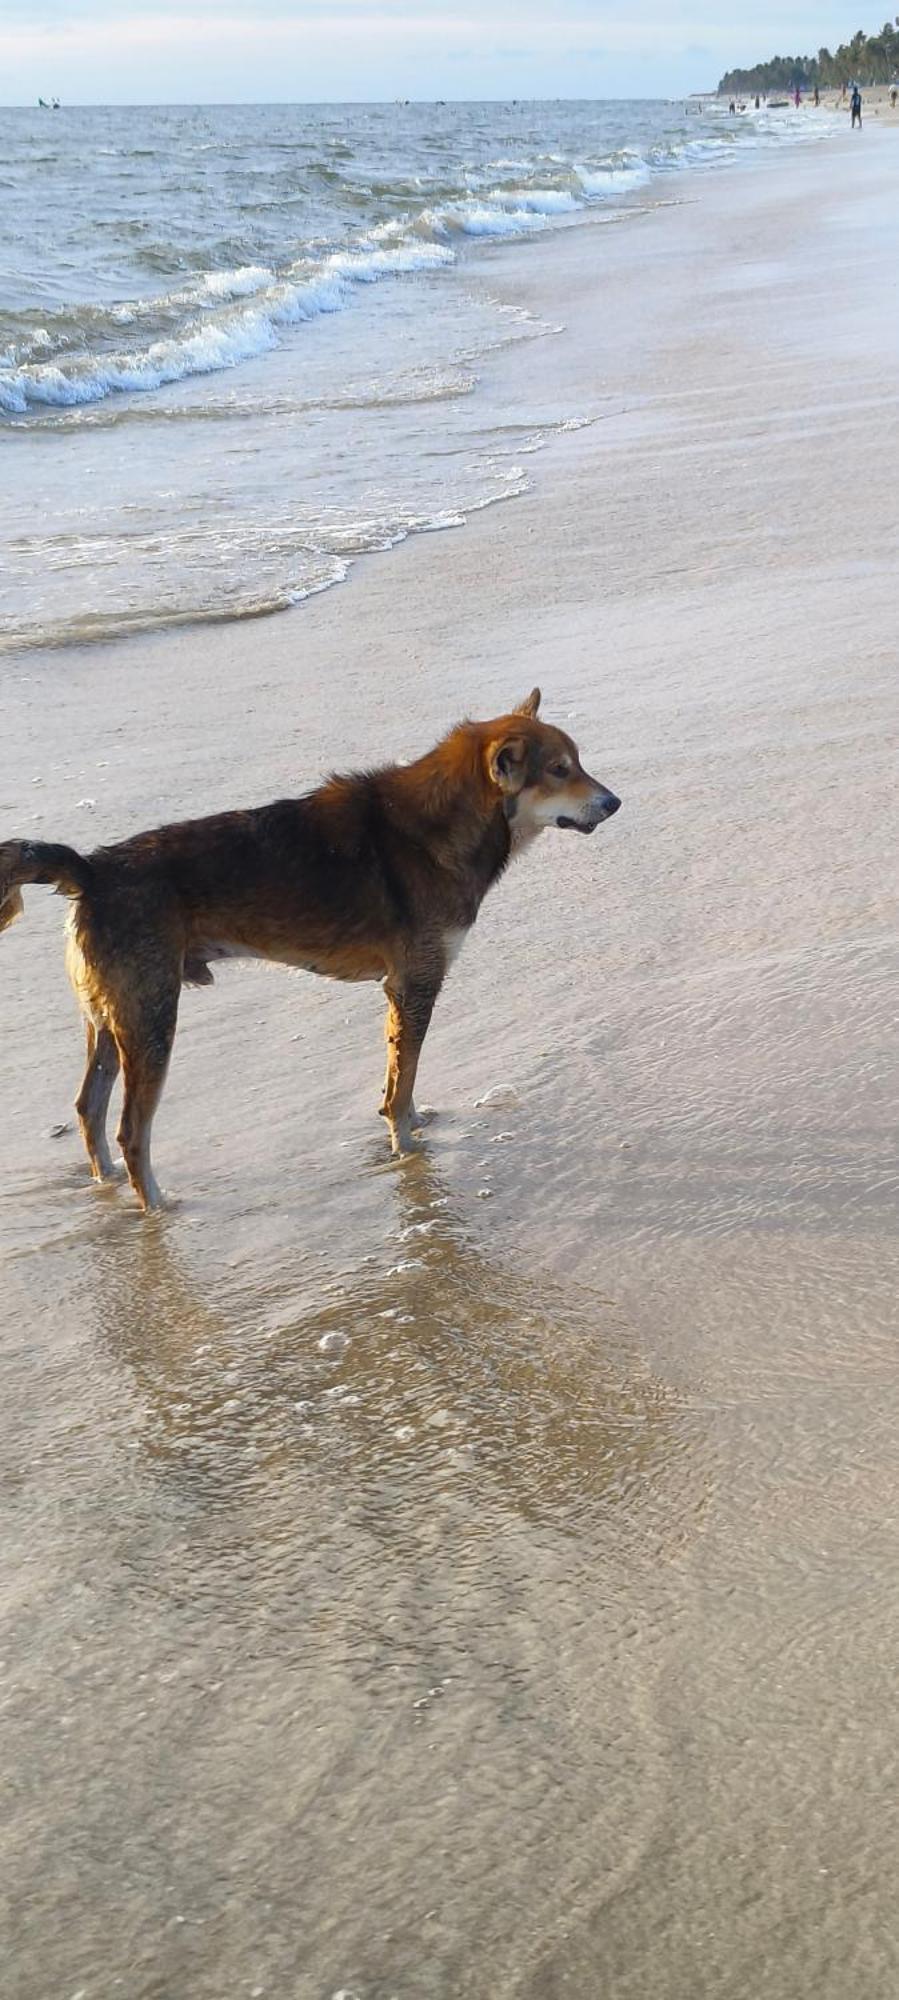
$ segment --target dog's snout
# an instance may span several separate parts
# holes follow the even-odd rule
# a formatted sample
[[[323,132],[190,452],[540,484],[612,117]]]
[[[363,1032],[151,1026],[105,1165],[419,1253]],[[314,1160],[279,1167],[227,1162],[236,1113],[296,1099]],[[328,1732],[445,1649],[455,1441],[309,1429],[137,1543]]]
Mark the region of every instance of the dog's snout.
[[[561,828],[570,828],[583,833],[592,833],[620,808],[621,800],[605,786],[594,783],[594,788],[576,815],[559,815],[555,823]]]

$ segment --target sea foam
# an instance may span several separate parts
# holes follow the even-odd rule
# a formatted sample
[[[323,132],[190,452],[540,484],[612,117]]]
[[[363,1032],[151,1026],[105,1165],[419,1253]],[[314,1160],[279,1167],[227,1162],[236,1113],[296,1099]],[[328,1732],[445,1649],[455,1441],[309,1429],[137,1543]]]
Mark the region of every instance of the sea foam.
[[[367,215],[363,229],[344,228],[342,242],[308,236],[270,259],[233,253],[257,246],[235,225],[250,203],[230,214],[231,233],[221,241],[233,255],[217,257],[214,242],[197,246],[197,261],[206,265],[160,293],[122,298],[95,298],[38,313],[28,308],[6,316],[10,335],[0,356],[0,411],[21,418],[32,409],[87,406],[115,393],[148,393],[188,378],[237,367],[278,347],[284,330],[345,308],[359,287],[435,273],[482,240],[516,240],[577,219],[598,202],[621,200],[674,169],[711,168],[733,159],[737,150],[813,137],[826,128],[821,122],[767,114],[727,121],[715,106],[706,106],[698,130],[690,117],[679,132],[673,117],[637,146],[626,143],[601,154],[582,147],[568,155],[555,143],[455,157],[445,152],[434,168],[426,150],[416,159],[397,158],[394,174],[380,162],[367,190],[357,179],[343,186],[339,164],[321,167],[328,203],[343,200],[372,207],[388,196],[395,212]],[[122,217],[122,230],[138,231],[133,262],[142,267],[182,265],[191,252],[143,236],[144,223]],[[266,216],[306,200],[291,162],[291,144],[283,182],[273,175],[265,204]],[[146,149],[100,148],[104,158],[143,159]],[[591,115],[583,134],[593,134],[599,121]],[[429,185],[440,197],[427,202]]]
[[[95,402],[114,392],[151,391],[191,376],[232,368],[276,346],[278,329],[341,310],[349,302],[354,287],[418,271],[434,270],[454,260],[450,247],[421,241],[391,247],[369,246],[328,255],[317,275],[272,284],[272,273],[257,267],[207,276],[201,283],[207,296],[223,299],[257,295],[253,308],[231,312],[224,318],[188,322],[183,332],[130,353],[81,356],[67,364],[31,362],[0,375],[0,408],[12,414],[25,414],[30,404],[70,406]],[[156,302],[156,311],[177,297],[196,306],[196,294],[165,295]]]

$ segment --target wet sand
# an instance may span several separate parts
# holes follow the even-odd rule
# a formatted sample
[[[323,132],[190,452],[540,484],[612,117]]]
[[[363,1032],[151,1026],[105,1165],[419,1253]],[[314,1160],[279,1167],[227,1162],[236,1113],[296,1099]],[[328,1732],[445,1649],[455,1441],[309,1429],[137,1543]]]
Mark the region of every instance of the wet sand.
[[[0,946],[5,1544],[4,1991],[10,2000],[66,1995],[455,2000],[455,1996],[893,2000],[899,1979],[897,1716],[896,984],[897,848],[895,134],[869,132],[687,188],[675,205],[498,256],[474,282],[567,323],[564,334],[510,357],[529,415],[564,398],[594,420],[535,460],[529,496],[360,567],[350,584],[283,618],[6,663],[0,789],[4,825],[86,845],[156,820],[299,790],[326,769],[424,748],[459,712],[496,712],[536,681],[625,808],[592,842],[549,834],[493,894],[441,1000],[424,1057],[421,1095],[440,1107],[426,1157],[392,1165],[375,1115],[381,1062],[379,996],[252,968],[186,998],[155,1145],[158,1175],[180,1204],[147,1226],[122,1192],[89,1188],[75,1135],[47,1136],[69,1109],[82,1051],[62,964],[60,904],[38,892]],[[494,1110],[475,1101],[500,1084],[515,1098]]]

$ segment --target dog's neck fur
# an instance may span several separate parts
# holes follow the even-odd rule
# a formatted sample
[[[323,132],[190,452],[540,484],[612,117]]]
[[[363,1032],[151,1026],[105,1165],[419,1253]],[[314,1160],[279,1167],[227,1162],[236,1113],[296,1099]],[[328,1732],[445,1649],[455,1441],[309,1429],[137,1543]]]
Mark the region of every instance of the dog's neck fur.
[[[393,767],[377,775],[378,788],[389,815],[392,799],[414,802],[417,815],[428,828],[428,852],[453,876],[468,877],[476,896],[475,909],[502,872],[514,850],[514,800],[505,800],[491,783],[484,767],[482,745],[474,729],[462,727],[450,738],[455,754],[448,771],[445,745],[409,765]]]

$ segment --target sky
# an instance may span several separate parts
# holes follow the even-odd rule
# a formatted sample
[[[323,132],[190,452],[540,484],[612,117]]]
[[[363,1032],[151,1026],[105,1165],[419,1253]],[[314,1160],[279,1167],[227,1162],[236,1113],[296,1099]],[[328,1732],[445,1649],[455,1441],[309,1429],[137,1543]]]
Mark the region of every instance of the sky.
[[[213,103],[536,97],[673,97],[714,86],[723,70],[781,53],[810,53],[881,25],[875,9],[826,0],[621,0],[344,0],[124,0],[0,0],[0,104],[28,104],[54,93],[66,104]]]

